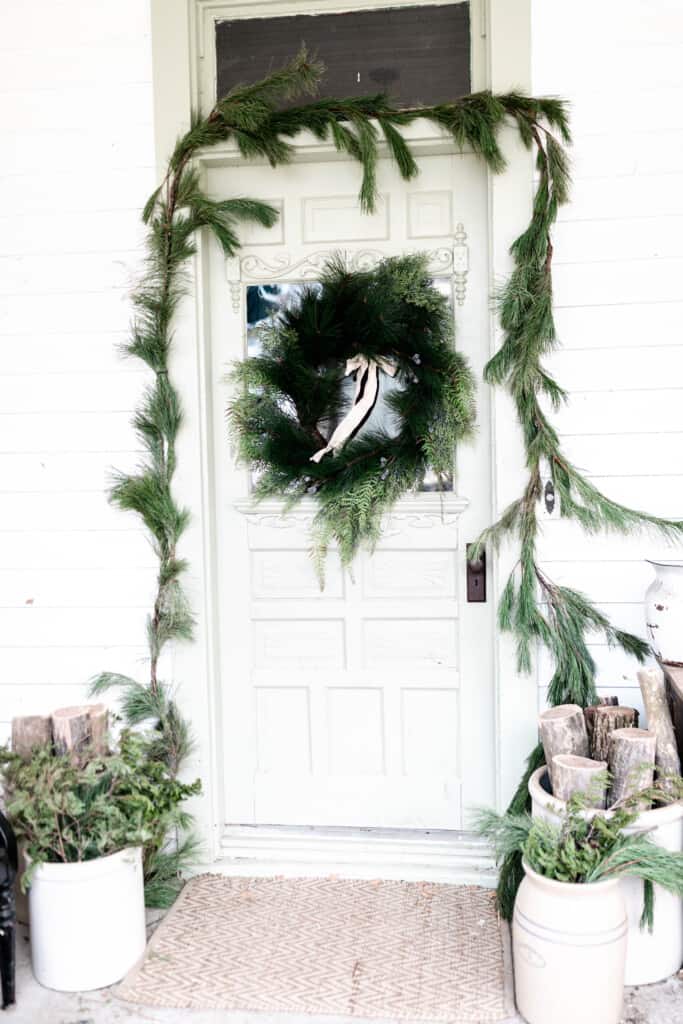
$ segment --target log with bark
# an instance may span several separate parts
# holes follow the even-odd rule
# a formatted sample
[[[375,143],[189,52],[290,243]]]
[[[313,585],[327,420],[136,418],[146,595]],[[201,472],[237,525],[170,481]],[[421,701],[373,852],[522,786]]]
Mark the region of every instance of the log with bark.
[[[646,713],[648,730],[654,733],[656,738],[656,746],[655,761],[659,777],[663,780],[664,789],[667,785],[666,780],[681,774],[681,763],[677,748],[673,724],[666,693],[666,680],[663,672],[658,666],[648,669],[639,670],[637,674]]]
[[[11,734],[11,750],[24,759],[28,759],[35,748],[42,746],[52,746],[52,722],[49,716],[32,715],[28,716],[19,716],[12,719]]]
[[[590,756],[595,760],[608,760],[610,736],[613,731],[629,727],[637,727],[639,718],[638,711],[632,707],[618,706],[599,706],[594,708]]]
[[[52,713],[52,725],[56,752],[62,755],[68,753],[78,760],[85,752],[99,757],[107,753],[108,712],[104,704],[74,706],[58,709]]]
[[[567,801],[576,793],[588,794],[588,807],[604,808],[606,804],[607,786],[607,762],[594,760],[572,754],[558,754],[553,757],[552,767],[553,771],[553,795],[559,799]]]
[[[70,754],[77,758],[88,745],[90,740],[90,718],[87,706],[72,706],[58,709],[52,715],[55,750],[58,755]]]
[[[656,738],[652,731],[634,727],[614,729],[609,736],[609,751],[608,764],[612,779],[609,807],[645,789],[651,787],[654,779],[654,773]],[[642,809],[649,807],[651,803],[643,801]]]
[[[662,663],[662,667],[667,681],[667,691],[676,739],[679,757],[683,765],[683,667]]]
[[[564,704],[545,710],[539,716],[539,728],[550,779],[554,792],[553,769],[553,756],[560,754],[571,754],[587,758],[589,753],[587,732],[582,708],[575,704]]]
[[[619,700],[617,696],[598,697],[596,704],[589,706],[584,709],[584,716],[586,721],[589,743],[592,747],[592,737],[594,725],[594,719],[596,708],[600,706],[618,706]]]
[[[105,756],[108,752],[108,739],[109,717],[106,705],[102,704],[95,704],[93,705],[88,705],[88,710],[90,730],[90,748],[93,755],[97,757]]]

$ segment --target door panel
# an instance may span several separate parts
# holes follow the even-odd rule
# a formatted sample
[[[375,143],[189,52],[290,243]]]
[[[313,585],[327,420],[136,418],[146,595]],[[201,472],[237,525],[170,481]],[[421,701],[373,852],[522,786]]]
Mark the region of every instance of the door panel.
[[[488,416],[485,396],[480,396],[478,441],[457,454],[455,494],[419,493],[402,501],[388,520],[375,555],[360,555],[351,573],[341,573],[335,552],[328,557],[326,588],[320,592],[310,560],[308,531],[315,506],[304,503],[283,518],[278,502],[250,503],[248,473],[236,466],[225,433],[225,408],[230,396],[223,379],[231,361],[246,354],[246,286],[315,280],[329,255],[340,252],[349,267],[373,266],[381,257],[417,249],[428,251],[432,271],[453,292],[459,345],[480,373],[488,352],[486,175],[474,156],[457,154],[435,133],[422,142],[419,178],[404,183],[388,159],[379,160],[378,179],[382,200],[374,216],[362,215],[357,204],[359,168],[311,142],[301,146],[297,163],[278,170],[226,160],[209,168],[209,187],[215,195],[247,194],[276,202],[282,210],[282,221],[272,229],[246,228],[240,257],[225,261],[213,245],[209,252],[207,291],[213,397],[212,430],[220,620],[222,728],[224,740],[226,823],[248,824],[333,825],[460,829],[465,804],[493,799],[494,765],[490,606],[465,604],[465,545],[490,518]]]

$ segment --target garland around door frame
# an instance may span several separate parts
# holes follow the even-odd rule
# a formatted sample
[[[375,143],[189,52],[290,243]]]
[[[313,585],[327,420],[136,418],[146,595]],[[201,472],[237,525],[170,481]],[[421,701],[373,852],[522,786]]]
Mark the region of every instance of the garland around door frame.
[[[530,671],[533,649],[540,643],[549,649],[556,667],[547,693],[552,704],[575,702],[584,706],[595,700],[595,668],[586,639],[596,632],[642,661],[650,649],[642,639],[615,628],[583,594],[550,580],[539,565],[537,546],[543,470],[552,481],[563,518],[575,520],[586,532],[611,531],[625,534],[645,527],[669,539],[683,536],[683,524],[633,510],[607,498],[566,458],[547,412],[564,404],[567,394],[542,365],[557,344],[552,312],[552,228],[561,205],[568,201],[569,171],[565,145],[571,142],[565,102],[555,98],[481,92],[429,108],[396,110],[383,95],[347,100],[321,99],[279,109],[282,103],[315,92],[324,69],[302,50],[292,62],[259,83],[235,88],[204,117],[196,114],[171,155],[165,177],[144,207],[143,220],[148,227],[146,272],[133,297],[135,315],[126,352],[144,362],[155,375],[133,420],[146,459],[137,472],[119,475],[110,494],[115,506],[137,513],[151,535],[159,561],[157,593],[148,621],[149,678],[146,683],[105,671],[92,682],[98,694],[115,687],[122,691],[122,714],[132,723],[154,718],[159,736],[159,753],[176,772],[189,746],[189,729],[178,708],[170,684],[159,676],[159,658],[168,642],[193,638],[193,618],[180,583],[187,565],[176,551],[191,514],[174,499],[172,486],[182,411],[179,395],[168,373],[174,314],[183,291],[183,267],[195,252],[195,235],[207,227],[228,257],[239,249],[238,221],[250,220],[271,227],[279,212],[268,203],[246,198],[210,199],[202,190],[192,159],[201,150],[232,140],[245,158],[264,157],[273,167],[290,162],[293,152],[289,139],[305,129],[361,164],[360,206],[366,212],[374,210],[379,143],[382,139],[405,180],[415,177],[420,170],[400,130],[421,117],[442,128],[461,149],[470,148],[496,174],[506,167],[498,136],[505,123],[514,124],[525,147],[536,153],[537,181],[530,224],[512,245],[513,271],[497,298],[504,341],[485,369],[487,383],[508,389],[515,405],[525,447],[527,480],[522,493],[478,541],[496,547],[504,537],[516,541],[520,554],[497,608],[500,628],[515,635],[519,671]],[[498,898],[504,914],[509,917],[521,867],[514,859],[503,864]],[[526,775],[511,805],[517,809],[526,803]],[[540,763],[543,753],[537,748],[529,758],[529,771]]]

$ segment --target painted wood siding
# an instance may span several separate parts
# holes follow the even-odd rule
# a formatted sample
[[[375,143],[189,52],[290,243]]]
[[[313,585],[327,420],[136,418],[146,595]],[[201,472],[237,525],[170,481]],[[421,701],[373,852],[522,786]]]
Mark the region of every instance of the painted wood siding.
[[[554,0],[536,0],[533,7],[533,91],[562,95],[571,101],[574,136],[574,180],[572,205],[564,210],[556,235],[555,277],[558,331],[563,346],[549,366],[571,393],[570,405],[556,418],[569,454],[610,497],[661,515],[683,517],[683,132],[680,111],[683,100],[683,11],[677,0]],[[542,546],[546,567],[553,577],[584,590],[622,627],[644,635],[642,596],[653,574],[643,560],[668,551],[663,543],[645,538],[586,538],[572,525],[548,521]],[[596,644],[600,688],[639,706],[634,660]],[[544,657],[539,664],[539,698],[543,701],[551,667]]]
[[[0,741],[6,737],[10,717],[82,700],[89,675],[106,667],[133,672],[144,653],[145,610],[153,587],[153,553],[133,517],[110,509],[105,492],[111,467],[129,468],[137,460],[129,415],[145,378],[135,364],[122,361],[115,348],[125,337],[130,314],[128,294],[139,258],[139,208],[154,179],[150,30],[147,4],[138,0],[34,0],[5,0],[0,15],[0,76],[3,158],[0,167],[0,642]]]

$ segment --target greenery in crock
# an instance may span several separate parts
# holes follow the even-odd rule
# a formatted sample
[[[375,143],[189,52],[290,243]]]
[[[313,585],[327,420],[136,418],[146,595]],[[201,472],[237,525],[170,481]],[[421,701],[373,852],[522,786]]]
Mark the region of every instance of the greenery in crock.
[[[566,456],[547,412],[565,402],[568,396],[542,363],[558,344],[552,310],[552,230],[560,208],[569,197],[569,169],[565,145],[571,141],[565,102],[556,98],[482,92],[427,108],[395,109],[384,95],[347,99],[326,98],[292,105],[297,96],[314,93],[324,69],[303,51],[290,63],[261,82],[235,88],[204,116],[197,113],[171,153],[165,178],[146,204],[142,216],[148,227],[148,270],[134,297],[135,316],[127,353],[142,360],[155,374],[134,421],[146,457],[138,472],[120,475],[111,495],[114,503],[139,515],[152,536],[159,560],[158,589],[148,623],[150,666],[147,684],[113,672],[102,673],[94,683],[97,693],[121,687],[135,717],[155,717],[161,755],[176,772],[188,748],[188,730],[169,686],[159,675],[160,654],[169,641],[192,639],[193,619],[181,584],[186,565],[176,552],[190,513],[173,496],[177,436],[183,419],[180,399],[169,372],[174,316],[183,291],[183,268],[195,252],[196,234],[206,228],[229,257],[239,251],[238,222],[251,219],[270,227],[279,215],[271,204],[242,197],[216,199],[205,194],[191,160],[203,149],[233,141],[245,158],[263,157],[274,167],[290,162],[295,154],[290,139],[305,129],[361,165],[360,206],[372,212],[377,196],[376,174],[380,143],[385,145],[404,179],[414,178],[420,169],[401,131],[417,119],[424,118],[450,135],[457,147],[477,154],[492,173],[504,172],[506,165],[499,138],[507,125],[514,125],[524,146],[536,153],[537,182],[530,224],[512,245],[513,270],[498,299],[504,341],[485,369],[486,381],[509,391],[516,410],[526,454],[526,478],[521,494],[479,540],[494,546],[508,538],[520,552],[499,606],[499,625],[516,637],[519,670],[528,671],[536,646],[546,645],[556,665],[549,689],[550,703],[576,702],[584,707],[595,699],[595,667],[587,641],[596,632],[642,661],[649,649],[642,639],[618,629],[581,592],[554,583],[541,569],[538,551],[539,511],[544,475],[553,482],[561,517],[576,521],[586,532],[650,530],[667,538],[683,537],[683,524],[632,510],[604,496]],[[503,914],[509,917],[522,868],[519,853],[507,857],[500,874],[499,901]],[[535,747],[510,809],[526,807],[528,775],[542,763],[542,748]]]
[[[6,811],[29,859],[29,867],[22,879],[22,887],[26,888],[36,867],[43,863],[72,863],[109,855],[130,846],[142,846],[146,878],[146,900],[149,905],[168,906],[177,892],[177,877],[185,857],[192,852],[185,844],[168,851],[164,849],[168,832],[187,829],[189,822],[181,803],[199,791],[199,782],[188,785],[178,781],[163,762],[151,755],[149,739],[125,729],[120,738],[117,751],[104,756],[76,760],[67,755],[58,755],[48,746],[36,747],[28,760],[0,747],[0,762],[5,794]]]
[[[636,822],[639,812],[636,805],[642,799],[672,799],[672,794],[659,786],[639,793],[609,814],[586,815],[589,804],[584,794],[577,794],[569,800],[557,823],[538,817],[508,812],[502,815],[490,810],[479,811],[476,820],[477,831],[491,843],[499,863],[513,855],[519,855],[536,873],[561,882],[587,884],[623,876],[637,877],[644,881],[644,903],[641,924],[652,927],[654,908],[654,884],[683,897],[683,853],[670,851],[657,845],[643,832],[629,833],[625,831]],[[679,778],[674,797],[683,797],[683,781]]]

